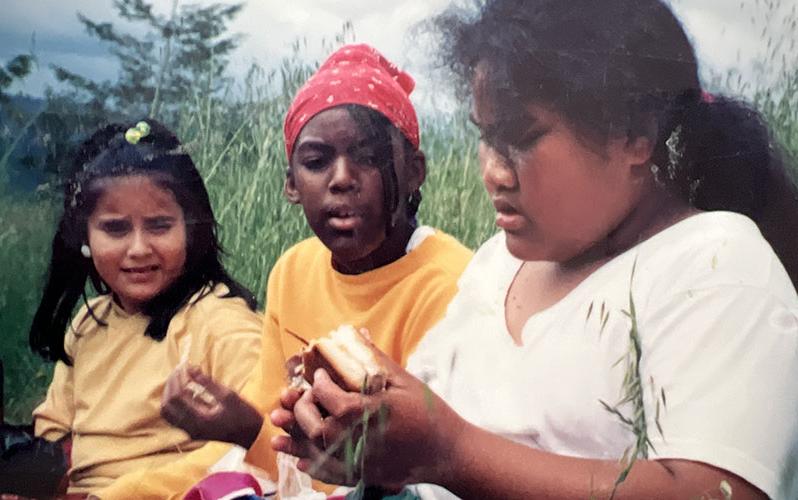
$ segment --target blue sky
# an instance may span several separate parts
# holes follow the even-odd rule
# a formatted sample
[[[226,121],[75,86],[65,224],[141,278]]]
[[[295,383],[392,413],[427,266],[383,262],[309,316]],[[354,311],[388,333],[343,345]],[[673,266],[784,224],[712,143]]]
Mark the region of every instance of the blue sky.
[[[268,67],[290,52],[290,44],[299,37],[306,37],[309,56],[322,57],[321,40],[335,35],[347,19],[353,22],[357,40],[371,43],[418,77],[420,94],[416,100],[432,99],[434,83],[427,78],[429,71],[409,29],[414,24],[444,9],[450,0],[250,0],[232,25],[233,30],[246,36],[232,59],[231,70],[235,76],[242,76],[253,61]],[[78,9],[93,20],[119,22],[109,0],[83,0],[76,2],[53,0],[0,0],[0,61],[5,61],[15,54],[34,48],[40,67],[21,85],[13,89],[34,95],[42,95],[46,86],[55,83],[49,65],[58,64],[96,80],[113,79],[117,68],[105,48],[87,35],[75,16]],[[754,0],[671,0],[674,8],[685,24],[695,43],[706,74],[740,71],[743,80],[752,81],[768,76],[775,68],[763,69],[761,61],[766,50],[767,36],[782,37],[787,29],[777,22],[798,5],[798,0],[781,0],[780,12],[768,22],[764,18],[765,11]],[[171,0],[154,0],[157,11],[165,13],[170,9]],[[797,59],[793,50],[792,63]],[[765,27],[766,37],[761,36]]]

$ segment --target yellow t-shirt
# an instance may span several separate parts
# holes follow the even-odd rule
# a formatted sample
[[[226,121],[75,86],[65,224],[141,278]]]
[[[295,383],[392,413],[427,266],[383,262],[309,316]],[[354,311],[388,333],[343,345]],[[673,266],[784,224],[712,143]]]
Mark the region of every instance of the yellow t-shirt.
[[[307,239],[285,252],[274,266],[268,281],[266,311],[260,361],[241,394],[264,415],[264,426],[248,453],[245,461],[268,472],[277,481],[276,455],[270,447],[270,438],[283,432],[271,425],[268,415],[278,404],[279,393],[286,384],[285,360],[300,350],[302,343],[286,332],[286,328],[308,340],[322,336],[342,324],[368,328],[374,343],[403,365],[425,332],[443,317],[448,304],[457,291],[457,281],[473,253],[449,235],[436,231],[409,253],[394,262],[360,275],[344,275],[331,268],[331,252],[316,238]],[[152,471],[131,476],[98,493],[102,500],[117,498],[180,499],[190,487],[203,478],[209,468],[229,450],[229,446],[211,441],[201,449],[187,455],[177,463]]]
[[[131,471],[154,468],[176,460],[184,453],[200,447],[204,442],[191,440],[186,433],[170,425],[160,417],[160,401],[166,379],[178,364],[184,360],[199,367],[216,380],[236,390],[242,389],[258,359],[262,319],[239,298],[222,298],[228,291],[226,286],[218,285],[213,291],[197,294],[172,319],[164,339],[160,342],[144,335],[149,319],[142,314],[128,314],[107,295],[91,300],[90,304],[95,316],[106,325],[99,324],[83,306],[65,337],[65,351],[73,362],[72,367],[58,361],[45,401],[34,412],[36,434],[52,441],[71,433],[72,445],[69,493],[96,491]]]
[[[359,275],[346,275],[336,272],[331,265],[331,252],[316,238],[305,240],[286,252],[276,264],[269,278],[260,371],[244,390],[244,396],[256,403],[265,416],[263,429],[246,456],[248,462],[276,475],[276,455],[270,444],[270,438],[283,433],[271,424],[267,414],[279,405],[279,394],[286,385],[285,359],[299,353],[304,344],[286,331],[298,334],[306,340],[322,337],[342,324],[349,324],[357,328],[367,328],[375,345],[403,366],[423,335],[443,317],[448,304],[457,291],[457,281],[473,253],[452,237],[437,231],[413,250],[393,263]]]

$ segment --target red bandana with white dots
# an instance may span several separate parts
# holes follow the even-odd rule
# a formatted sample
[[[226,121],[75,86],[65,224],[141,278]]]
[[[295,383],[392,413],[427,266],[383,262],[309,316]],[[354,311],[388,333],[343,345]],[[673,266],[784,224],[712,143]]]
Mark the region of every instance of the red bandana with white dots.
[[[415,148],[419,148],[419,129],[417,117],[409,97],[415,85],[413,78],[388,60],[374,48],[366,44],[346,45],[335,52],[323,63],[319,69],[299,90],[286,115],[284,126],[286,153],[289,160],[296,140],[304,125],[315,115],[327,109],[346,104],[356,104],[372,108],[384,115],[401,131]]]

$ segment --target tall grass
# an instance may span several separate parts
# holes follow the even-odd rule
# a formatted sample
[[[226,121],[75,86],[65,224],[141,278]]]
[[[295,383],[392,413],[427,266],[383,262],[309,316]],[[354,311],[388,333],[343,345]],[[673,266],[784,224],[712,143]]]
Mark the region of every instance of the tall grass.
[[[19,423],[29,421],[32,408],[42,397],[51,377],[51,366],[44,363],[27,348],[27,330],[37,305],[49,253],[50,233],[55,223],[55,207],[52,201],[34,196],[11,196],[0,193],[0,288],[0,358],[4,364],[6,419]]]
[[[281,253],[292,245],[311,234],[300,208],[289,204],[281,197],[286,164],[282,134],[282,119],[290,97],[314,69],[313,65],[287,60],[274,75],[253,71],[247,79],[242,98],[235,100],[224,98],[186,101],[178,115],[176,130],[204,177],[220,227],[220,237],[226,253],[225,264],[235,277],[254,291],[262,304],[268,271]],[[49,255],[49,247],[59,210],[57,195],[46,197],[11,195],[0,190],[0,210],[3,214],[0,229],[0,350],[6,373],[6,420],[17,423],[29,422],[32,409],[44,396],[52,368],[31,354],[27,346],[27,330],[38,302]],[[475,247],[494,231],[492,210],[477,175],[475,135],[466,128],[465,121],[452,117],[436,117],[426,120],[422,131],[423,145],[428,157],[428,170],[419,217],[422,223],[437,227],[456,236],[467,245]]]
[[[177,117],[175,128],[204,176],[221,230],[221,240],[226,252],[225,263],[235,277],[251,288],[262,299],[268,270],[285,249],[311,234],[299,208],[288,204],[282,197],[282,186],[286,167],[282,136],[282,119],[290,97],[315,67],[300,56],[285,61],[275,73],[266,74],[255,68],[242,84],[241,98],[187,99]],[[6,382],[6,419],[12,422],[28,422],[34,405],[42,399],[50,377],[51,367],[32,355],[27,348],[27,330],[38,300],[49,255],[49,249],[58,209],[57,195],[48,197],[12,195],[0,188],[0,356],[5,366]],[[478,178],[475,135],[463,115],[422,117],[422,144],[428,159],[428,170],[419,217],[422,222],[439,228],[455,236],[473,249],[494,232],[492,210]],[[777,136],[793,155],[798,154],[798,69],[780,77],[776,86],[749,93],[769,120]],[[7,165],[0,162],[0,180],[7,174]],[[302,48],[297,41],[295,52],[301,55]]]

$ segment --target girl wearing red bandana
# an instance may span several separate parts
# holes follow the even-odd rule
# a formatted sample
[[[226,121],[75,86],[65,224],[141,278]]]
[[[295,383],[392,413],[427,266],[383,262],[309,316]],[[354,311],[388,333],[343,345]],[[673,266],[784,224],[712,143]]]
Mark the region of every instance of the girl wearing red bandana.
[[[277,477],[276,456],[270,440],[283,432],[262,417],[279,406],[280,393],[286,385],[285,360],[299,352],[303,345],[292,333],[311,341],[346,323],[370,330],[373,343],[403,366],[422,336],[442,317],[457,288],[457,280],[472,254],[452,237],[430,227],[418,225],[416,216],[426,169],[424,153],[419,149],[419,129],[416,113],[408,97],[415,81],[368,45],[349,45],[337,50],[299,90],[285,118],[284,131],[288,164],[284,193],[290,203],[301,205],[314,236],[285,251],[269,275],[260,368],[254,373],[241,398],[196,370],[177,371],[164,394],[163,416],[195,438],[235,443],[248,450],[245,460]],[[120,485],[119,497],[133,493],[138,498],[175,498],[207,473],[209,467],[231,448],[227,443],[211,442],[179,464],[143,475],[132,490]],[[204,386],[221,404],[210,410],[195,401],[189,387]]]

